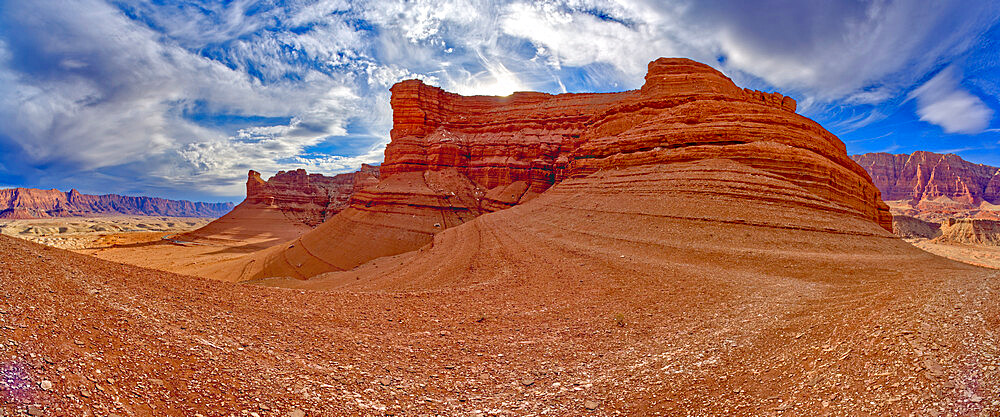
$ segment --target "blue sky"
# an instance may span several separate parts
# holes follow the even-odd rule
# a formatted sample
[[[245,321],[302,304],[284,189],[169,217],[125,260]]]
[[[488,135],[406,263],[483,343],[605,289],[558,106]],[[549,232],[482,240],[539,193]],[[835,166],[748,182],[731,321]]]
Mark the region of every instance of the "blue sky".
[[[799,112],[814,119],[844,140],[850,153],[932,151],[957,153],[972,161],[1000,166],[1000,25],[1000,1],[845,1],[833,2],[705,0],[698,1],[578,0],[509,2],[464,0],[357,1],[333,0],[248,1],[102,0],[0,0],[0,186],[23,186],[215,201],[241,200],[247,169],[265,173],[298,168],[328,174],[354,170],[362,163],[380,163],[391,125],[388,87],[401,80],[415,77],[461,94],[506,94],[518,90],[561,92],[618,91],[640,87],[647,63],[660,56],[685,56],[715,66],[743,87],[780,92],[798,99]]]

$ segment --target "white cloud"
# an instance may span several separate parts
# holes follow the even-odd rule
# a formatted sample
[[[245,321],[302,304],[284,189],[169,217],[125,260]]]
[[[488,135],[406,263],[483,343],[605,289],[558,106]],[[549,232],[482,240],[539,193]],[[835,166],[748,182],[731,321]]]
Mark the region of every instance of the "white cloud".
[[[879,104],[893,97],[893,93],[885,88],[876,89],[856,92],[846,97],[842,100],[843,104],[853,105],[874,104]]]
[[[633,85],[644,73],[646,63],[659,56],[685,56],[719,67],[742,84],[758,88],[757,78],[770,85],[826,102],[848,98],[855,104],[879,104],[903,91],[942,60],[957,56],[975,44],[978,35],[991,26],[1000,14],[1000,6],[990,2],[981,3],[924,1],[894,2],[777,2],[773,4],[749,3],[743,1],[715,0],[666,2],[654,0],[584,1],[567,0],[515,3],[501,11],[501,28],[508,34],[529,39],[539,47],[539,53],[556,65],[580,66],[600,62],[611,64],[624,74],[626,83]],[[715,63],[721,55],[725,63]]]
[[[846,131],[853,131],[884,119],[888,116],[877,110],[871,110],[869,113],[861,112],[845,119],[832,124]]]
[[[538,56],[551,66],[557,68],[564,66],[584,66],[595,63],[605,63],[613,65],[629,78],[628,83],[634,86],[641,82],[648,62],[660,56],[688,56],[705,61],[712,53],[696,53],[701,42],[687,34],[676,22],[683,8],[663,4],[658,7],[648,7],[642,4],[595,2],[587,4],[576,2],[551,2],[513,3],[501,11],[500,26],[506,34],[531,40],[536,46]],[[593,14],[592,10],[601,10],[611,15],[606,19]]]
[[[238,196],[247,167],[265,171],[296,159],[308,148],[332,136],[345,136],[350,119],[375,114],[373,122],[387,125],[392,119],[372,102],[363,102],[349,86],[354,84],[353,67],[338,75],[294,66],[294,58],[279,53],[289,50],[329,64],[368,67],[374,64],[351,61],[332,63],[339,51],[358,47],[356,36],[340,22],[329,22],[306,37],[280,33],[253,46],[254,41],[237,41],[230,50],[232,61],[253,65],[277,81],[264,83],[248,74],[247,64],[233,68],[167,41],[160,34],[137,23],[100,1],[67,4],[41,1],[24,8],[12,8],[12,18],[20,19],[43,59],[54,59],[61,72],[48,77],[10,69],[17,66],[0,60],[0,94],[6,98],[0,105],[0,133],[17,143],[29,160],[63,170],[65,175],[145,162],[144,179],[205,189],[197,181],[213,184],[214,191]],[[292,116],[290,124],[246,129],[231,136],[219,128],[198,123],[184,115],[191,111],[220,114],[274,117]],[[235,33],[244,34],[257,25],[240,22],[236,13],[222,12],[225,26],[207,35],[213,42]],[[198,30],[198,24],[210,26],[214,23],[169,16],[166,33],[191,35]],[[316,159],[297,164],[305,167],[350,169],[343,164],[352,158]],[[299,72],[299,80],[281,80],[288,72]],[[363,155],[356,163],[378,161]],[[234,2],[233,8],[246,8],[246,2]],[[8,47],[4,46],[0,58],[9,57]],[[38,68],[44,76],[51,73],[47,68]]]
[[[278,11],[264,9],[256,0],[235,0],[224,2],[161,2],[149,0],[133,0],[122,4],[122,8],[149,21],[158,28],[162,28],[165,34],[173,41],[190,48],[201,48],[213,43],[223,42],[253,33],[263,27],[270,21],[278,17]]]
[[[982,132],[988,127],[994,112],[978,98],[959,86],[960,77],[955,66],[949,66],[912,92],[910,96],[917,100],[917,112],[920,120],[940,126],[947,133],[973,134]]]

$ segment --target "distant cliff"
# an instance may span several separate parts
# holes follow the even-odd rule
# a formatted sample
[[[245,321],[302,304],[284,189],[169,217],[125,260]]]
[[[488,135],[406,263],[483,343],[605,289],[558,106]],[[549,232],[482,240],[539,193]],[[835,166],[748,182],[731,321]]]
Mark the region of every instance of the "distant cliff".
[[[220,217],[233,208],[233,203],[210,203],[179,200],[168,200],[163,198],[122,196],[113,194],[101,195],[82,194],[75,189],[65,193],[56,189],[46,190],[27,188],[0,189],[0,218],[17,219],[86,216],[129,215],[187,217]]]
[[[966,161],[957,155],[918,151],[910,154],[869,153],[850,157],[868,172],[877,188],[881,191],[883,200],[889,202],[894,214],[903,214],[927,220],[939,221],[951,217],[997,218],[1000,214],[1000,168]]]
[[[855,161],[869,172],[875,185],[879,188],[885,201],[908,200],[917,203],[921,201],[931,201],[944,197],[970,206],[977,205],[984,201],[994,204],[1000,202],[1000,178],[997,174],[1000,169],[987,165],[971,163],[954,154],[940,154],[922,151],[918,151],[908,155],[904,154],[872,153],[851,156]]]

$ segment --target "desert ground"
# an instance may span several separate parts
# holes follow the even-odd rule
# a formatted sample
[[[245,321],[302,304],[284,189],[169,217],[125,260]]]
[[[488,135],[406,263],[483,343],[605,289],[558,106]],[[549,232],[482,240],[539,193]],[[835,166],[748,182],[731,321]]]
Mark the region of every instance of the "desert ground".
[[[111,216],[106,217],[0,220],[0,233],[53,247],[71,250],[103,259],[170,272],[196,273],[206,267],[291,240],[301,234],[305,229],[294,230],[286,235],[260,233],[252,236],[245,235],[228,239],[199,239],[195,242],[184,240],[190,238],[183,234],[203,227],[214,219],[208,218],[183,218],[136,216]],[[934,239],[906,238],[905,241],[927,252],[953,260],[987,268],[1000,269],[1000,248],[989,245],[934,241]]]
[[[205,269],[218,268],[219,264],[271,247],[283,244],[310,230],[308,226],[292,220],[283,212],[273,207],[255,207],[249,211],[245,202],[229,213],[197,229],[173,234],[166,239],[157,239],[130,245],[123,245],[80,251],[98,258],[177,273],[197,275]]]
[[[930,253],[957,261],[979,266],[996,269],[1000,269],[1000,247],[984,245],[955,243],[951,242],[944,243],[926,239],[915,239],[909,241],[915,246]]]
[[[158,241],[171,235],[201,228],[213,220],[212,218],[166,217],[154,216],[104,216],[100,217],[63,217],[39,219],[0,219],[0,234],[16,237],[46,245],[70,250],[93,250]]]
[[[46,415],[403,415],[894,415],[993,415],[1000,407],[997,333],[1000,316],[998,272],[951,261],[921,251],[873,224],[830,215],[821,216],[773,193],[743,201],[740,187],[715,189],[712,194],[665,194],[656,190],[677,190],[746,168],[708,163],[668,169],[634,169],[601,173],[564,183],[539,198],[444,231],[422,251],[377,260],[352,271],[321,276],[306,289],[272,288],[304,286],[303,281],[276,279],[249,285],[207,280],[121,264],[3,237],[2,283],[0,311],[5,393],[17,399],[16,414],[30,406]],[[757,173],[765,190],[782,188],[775,177]],[[601,193],[614,183],[616,193]],[[763,218],[746,213],[771,213]]]

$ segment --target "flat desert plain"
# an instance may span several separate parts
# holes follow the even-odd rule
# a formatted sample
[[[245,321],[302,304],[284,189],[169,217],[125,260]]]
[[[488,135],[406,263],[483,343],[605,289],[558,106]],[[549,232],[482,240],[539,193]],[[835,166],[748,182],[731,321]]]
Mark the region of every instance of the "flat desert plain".
[[[40,219],[0,219],[0,234],[11,236],[54,247],[73,250],[94,250],[112,247],[118,245],[131,245],[160,240],[166,236],[199,228],[214,220],[210,218],[159,217],[137,216],[110,216],[108,217],[71,217]]]

